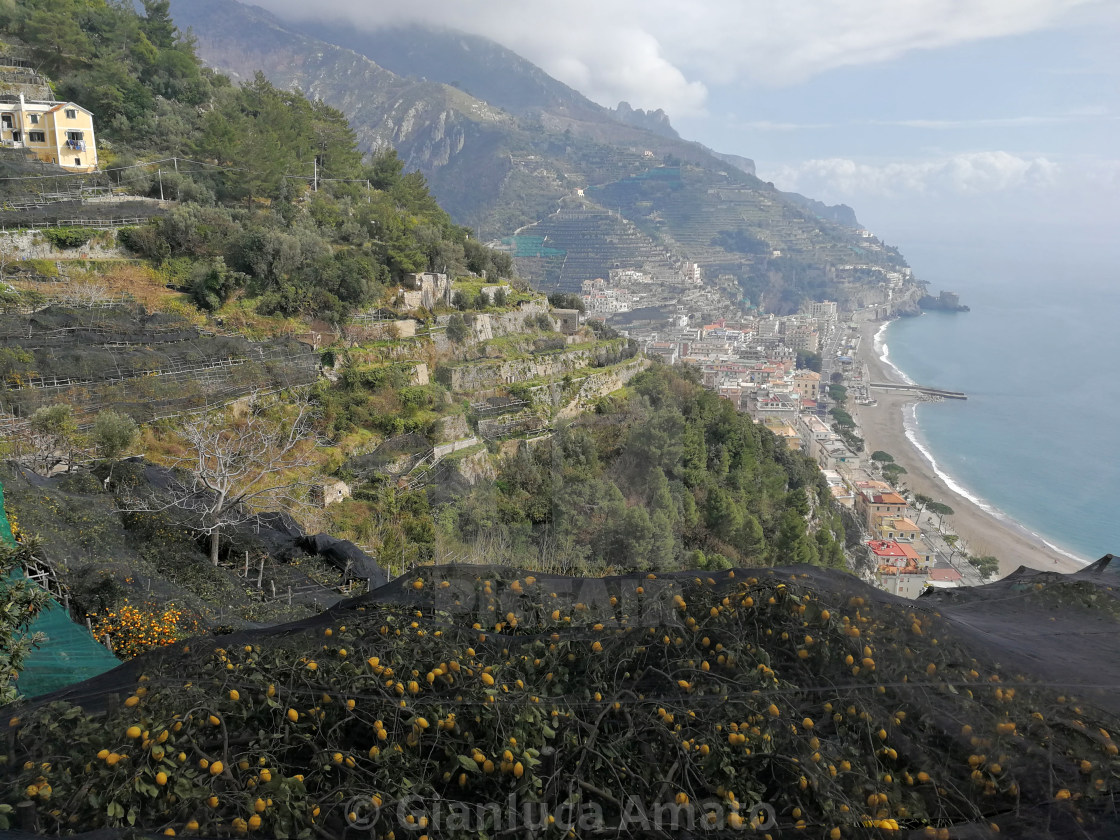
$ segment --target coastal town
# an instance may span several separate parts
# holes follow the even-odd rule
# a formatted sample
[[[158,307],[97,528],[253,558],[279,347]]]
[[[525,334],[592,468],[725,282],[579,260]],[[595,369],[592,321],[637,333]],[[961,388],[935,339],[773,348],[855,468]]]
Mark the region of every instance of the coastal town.
[[[875,406],[873,386],[893,389],[903,386],[873,383],[862,355],[875,349],[865,347],[859,323],[883,319],[886,307],[873,305],[854,313],[841,312],[836,301],[809,302],[800,313],[782,316],[757,311],[694,326],[688,303],[705,303],[696,290],[691,297],[685,293],[674,316],[626,332],[640,341],[646,354],[667,364],[684,363],[699,369],[704,384],[785,441],[790,450],[804,452],[818,464],[837,504],[847,509],[862,535],[853,552],[856,570],[868,582],[899,597],[916,598],[928,588],[947,588],[982,583],[994,573],[991,561],[970,560],[966,546],[944,519],[952,508],[906,488],[902,470],[888,453],[866,451],[849,408]],[[585,282],[582,297],[588,317],[606,317],[631,310],[641,302],[651,281],[636,270],[619,270],[609,278]],[[883,285],[886,299],[910,277],[899,275]],[[942,399],[940,395],[917,393],[919,399]]]

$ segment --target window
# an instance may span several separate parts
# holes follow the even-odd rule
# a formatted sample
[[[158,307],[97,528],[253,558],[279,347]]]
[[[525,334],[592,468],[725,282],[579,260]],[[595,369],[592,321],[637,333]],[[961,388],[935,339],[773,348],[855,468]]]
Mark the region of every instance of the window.
[[[0,118],[0,122],[4,128],[9,130],[13,128],[13,116],[10,114],[3,114]]]
[[[12,131],[12,140],[15,142],[21,142],[21,131]]]
[[[29,131],[29,141],[32,142],[42,143],[45,142],[45,132],[41,131]]]
[[[74,158],[74,165],[77,166],[81,166],[81,159],[79,158]]]
[[[65,109],[65,115],[67,119],[76,119],[77,115],[77,109]]]
[[[32,113],[29,117],[30,124],[34,125],[38,125],[39,121],[39,116]]]

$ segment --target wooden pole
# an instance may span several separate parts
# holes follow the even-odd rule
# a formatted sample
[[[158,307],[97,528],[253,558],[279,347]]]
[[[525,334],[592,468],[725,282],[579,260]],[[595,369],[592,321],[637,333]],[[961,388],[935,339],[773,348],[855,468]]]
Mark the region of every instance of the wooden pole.
[[[264,556],[262,555],[259,568],[258,575],[257,585],[259,589],[263,588],[263,580],[264,560]]]

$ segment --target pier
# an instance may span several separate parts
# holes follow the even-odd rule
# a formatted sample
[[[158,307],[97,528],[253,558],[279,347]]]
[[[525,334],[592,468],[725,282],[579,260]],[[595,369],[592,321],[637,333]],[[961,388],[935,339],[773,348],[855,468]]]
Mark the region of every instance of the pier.
[[[870,382],[869,387],[887,390],[915,392],[928,395],[950,399],[966,400],[967,396],[964,392],[953,391],[913,384],[906,384],[875,382]]]

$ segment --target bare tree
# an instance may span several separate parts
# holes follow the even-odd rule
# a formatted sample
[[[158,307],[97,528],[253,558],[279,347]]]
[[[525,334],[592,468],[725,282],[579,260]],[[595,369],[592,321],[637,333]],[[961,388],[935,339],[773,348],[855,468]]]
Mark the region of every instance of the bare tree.
[[[217,566],[222,531],[248,520],[264,508],[301,506],[299,491],[304,485],[297,472],[312,463],[312,408],[306,397],[291,399],[253,399],[247,411],[222,410],[205,413],[187,422],[178,435],[185,452],[173,465],[190,477],[168,485],[157,503],[150,499],[128,505],[131,510],[152,512],[174,510],[184,515],[184,525],[209,538],[210,561]]]
[[[71,406],[62,402],[37,409],[30,417],[27,431],[30,445],[36,457],[36,462],[43,475],[50,475],[54,468],[64,463],[68,472],[73,466],[75,452],[79,447],[78,427],[74,418]]]

